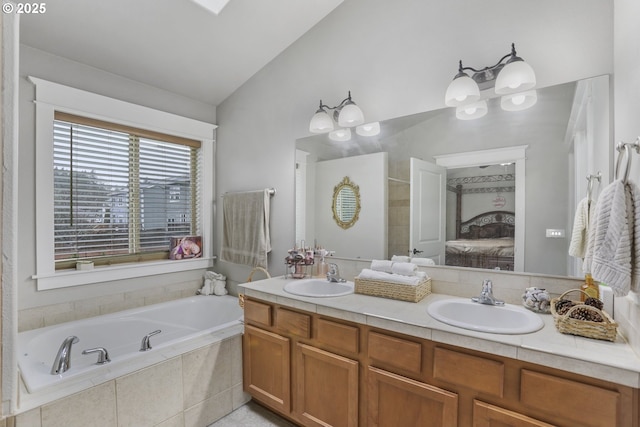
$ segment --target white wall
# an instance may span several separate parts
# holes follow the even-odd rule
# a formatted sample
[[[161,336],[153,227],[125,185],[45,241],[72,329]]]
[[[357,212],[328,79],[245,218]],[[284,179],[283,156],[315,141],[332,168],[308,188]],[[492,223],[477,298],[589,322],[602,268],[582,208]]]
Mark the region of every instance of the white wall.
[[[363,109],[367,120],[381,120],[444,107],[443,98],[446,87],[456,72],[459,59],[474,67],[490,65],[509,50],[510,42],[515,42],[518,51],[536,71],[539,88],[612,72],[612,4],[602,0],[524,1],[489,0],[482,2],[459,0],[433,2],[409,0],[348,0],[264,68],[218,107],[218,154],[220,161],[217,168],[217,192],[273,186],[279,190],[272,203],[272,257],[281,258],[294,239],[294,175],[295,139],[308,135],[308,124],[320,98],[327,104],[335,105],[351,90],[354,101]],[[234,280],[245,281],[248,270],[219,263],[218,268]],[[219,217],[217,225],[219,246],[222,223]],[[281,274],[283,270],[276,267],[271,273]]]
[[[166,91],[136,82],[43,52],[23,45],[20,50],[19,119],[18,210],[20,214],[18,221],[18,256],[16,257],[18,273],[18,309],[23,309],[66,302],[147,289],[161,288],[165,285],[201,279],[202,271],[198,270],[190,272],[147,277],[138,279],[79,286],[52,291],[36,292],[36,283],[30,278],[35,272],[35,160],[36,154],[35,145],[35,87],[25,79],[30,75],[84,90],[210,123],[216,123],[216,108]]]
[[[335,251],[337,256],[358,253],[365,259],[387,259],[387,191],[388,159],[387,152],[365,155],[320,162],[316,163],[315,220],[315,238],[319,245],[330,251]],[[337,225],[333,218],[332,201],[335,186],[343,180],[345,171],[349,171],[348,176],[351,181],[360,188],[361,209],[358,221],[351,228],[343,229]],[[307,241],[308,245],[314,241]]]
[[[640,3],[636,0],[614,0],[615,10],[614,54],[615,62],[614,89],[614,141],[634,142],[640,134],[640,96],[640,72],[640,45],[637,22],[640,15]],[[615,311],[616,319],[620,324],[625,336],[636,352],[640,355],[640,327],[637,320],[640,315],[640,296],[632,292],[626,297],[615,299]],[[629,176],[636,184],[640,184],[640,155],[632,152],[633,159],[632,168]]]

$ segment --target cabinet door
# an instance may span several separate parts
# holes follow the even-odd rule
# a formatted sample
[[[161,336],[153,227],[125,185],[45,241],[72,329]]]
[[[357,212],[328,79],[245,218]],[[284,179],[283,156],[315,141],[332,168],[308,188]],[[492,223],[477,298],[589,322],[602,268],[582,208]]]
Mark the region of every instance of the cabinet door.
[[[249,325],[245,325],[245,331],[243,337],[243,359],[244,389],[257,400],[287,415],[291,409],[290,370],[290,340],[279,335],[259,329]]]
[[[296,350],[296,399],[294,403],[294,410],[297,418],[306,426],[314,427],[319,426],[333,426],[356,427],[358,423],[358,373],[359,365],[356,361],[303,344],[298,343]]]
[[[473,427],[554,427],[553,425],[542,422],[515,412],[510,411],[496,406],[494,406],[474,399],[473,418]]]
[[[368,423],[369,427],[404,426],[439,427],[448,427],[457,426],[458,396],[454,393],[420,382],[375,368],[370,367],[368,371]]]

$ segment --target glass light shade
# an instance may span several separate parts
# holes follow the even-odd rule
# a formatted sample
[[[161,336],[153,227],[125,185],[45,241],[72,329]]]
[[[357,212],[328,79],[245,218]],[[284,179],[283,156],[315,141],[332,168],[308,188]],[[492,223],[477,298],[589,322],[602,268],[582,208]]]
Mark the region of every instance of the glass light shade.
[[[380,123],[378,122],[371,122],[373,123],[369,123],[361,125],[356,127],[356,133],[361,136],[374,136],[379,134],[380,132]]]
[[[344,127],[352,127],[360,125],[364,123],[364,116],[362,111],[355,103],[351,103],[345,105],[341,110],[339,114],[338,121],[339,126]]]
[[[497,76],[495,84],[495,92],[502,95],[525,91],[532,88],[536,85],[536,79],[535,74],[531,66],[522,60],[518,60],[507,63]]]
[[[455,78],[448,87],[445,96],[445,104],[448,106],[459,106],[475,102],[480,99],[480,91],[477,83],[472,78],[465,74],[463,76]]]
[[[537,90],[529,90],[531,91],[521,92],[505,95],[501,99],[501,109],[508,111],[517,111],[524,110],[531,107],[536,104],[537,100]]]
[[[329,114],[324,111],[319,111],[315,113],[310,122],[309,131],[313,133],[324,133],[332,131],[334,127],[333,121],[329,115]]]
[[[340,141],[338,142],[349,141],[351,138],[351,131],[348,127],[343,129],[338,129],[333,131],[329,133],[329,138],[334,141]]]
[[[483,100],[470,104],[456,107],[456,117],[461,120],[471,120],[475,119],[480,118],[486,115],[488,110],[487,104],[485,100]]]

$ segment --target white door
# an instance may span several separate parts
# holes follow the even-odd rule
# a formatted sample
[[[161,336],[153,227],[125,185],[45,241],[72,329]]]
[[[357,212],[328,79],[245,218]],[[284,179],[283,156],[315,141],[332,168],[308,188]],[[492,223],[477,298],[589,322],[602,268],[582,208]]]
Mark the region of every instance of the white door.
[[[410,165],[410,249],[411,256],[431,258],[438,265],[445,265],[446,196],[446,168],[415,158],[410,158]]]

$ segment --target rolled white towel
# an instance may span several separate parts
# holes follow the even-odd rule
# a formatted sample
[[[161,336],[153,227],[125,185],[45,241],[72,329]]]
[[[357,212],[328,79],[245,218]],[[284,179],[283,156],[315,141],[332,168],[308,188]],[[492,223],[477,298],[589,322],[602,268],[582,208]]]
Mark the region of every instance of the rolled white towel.
[[[410,257],[408,256],[403,256],[393,255],[391,259],[391,261],[396,262],[408,262],[410,261]]]
[[[417,269],[417,265],[412,263],[406,262],[407,263],[401,262],[394,262],[392,266],[392,273],[407,276],[415,276]]]
[[[436,265],[434,261],[430,258],[426,258],[414,257],[415,258],[411,258],[410,262],[419,266],[432,266]]]
[[[394,274],[387,273],[379,271],[375,271],[370,269],[363,269],[357,277],[361,279],[366,279],[384,281],[392,283],[411,285],[414,286],[419,284],[424,279],[416,276],[409,276]]]
[[[387,273],[391,273],[392,269],[393,261],[387,260],[373,260],[372,259],[370,268],[371,270],[387,272]]]

